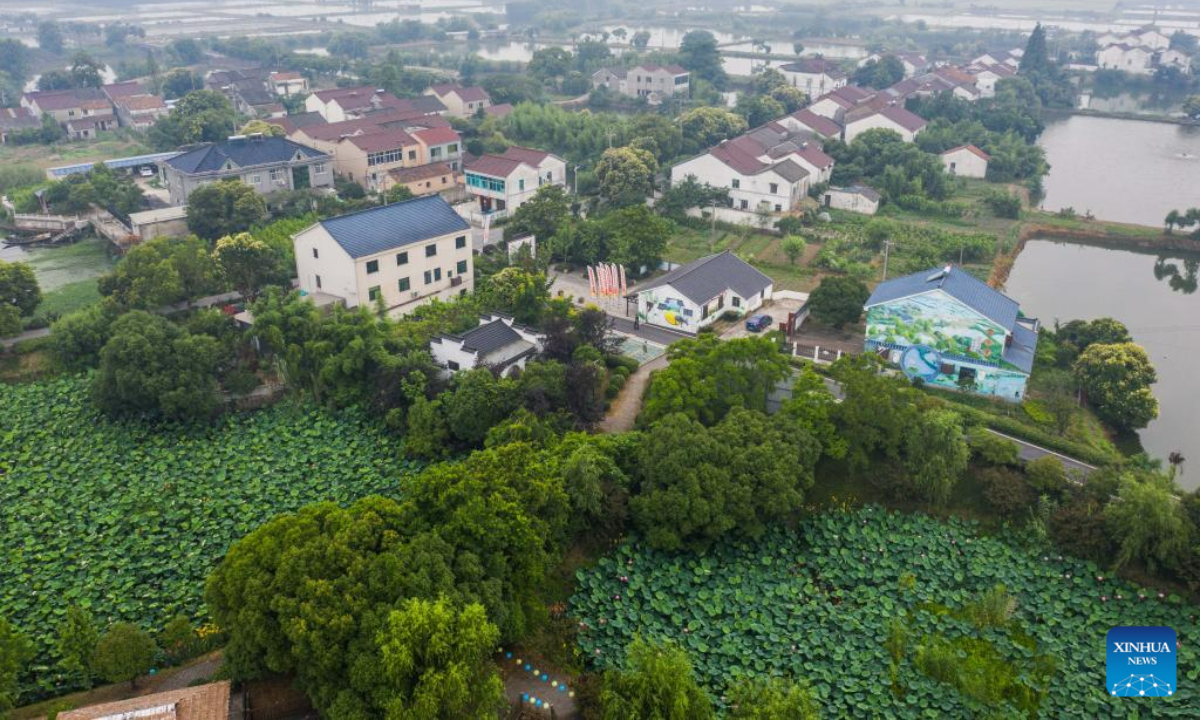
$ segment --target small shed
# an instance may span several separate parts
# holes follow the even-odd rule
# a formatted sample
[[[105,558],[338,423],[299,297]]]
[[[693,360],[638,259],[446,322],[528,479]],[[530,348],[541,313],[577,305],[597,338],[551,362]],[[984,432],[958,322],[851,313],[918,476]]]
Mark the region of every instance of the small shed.
[[[878,210],[881,199],[880,194],[872,188],[860,185],[839,188],[835,187],[829,188],[824,192],[822,206],[828,208],[845,210],[863,214],[874,215]]]
[[[172,206],[165,208],[131,213],[129,217],[132,234],[137,237],[139,241],[145,241],[159,237],[168,236],[184,236],[188,234],[187,221],[187,206]]]
[[[945,151],[940,154],[940,158],[947,173],[956,176],[981,179],[986,177],[990,156],[979,148],[973,145],[963,145]]]

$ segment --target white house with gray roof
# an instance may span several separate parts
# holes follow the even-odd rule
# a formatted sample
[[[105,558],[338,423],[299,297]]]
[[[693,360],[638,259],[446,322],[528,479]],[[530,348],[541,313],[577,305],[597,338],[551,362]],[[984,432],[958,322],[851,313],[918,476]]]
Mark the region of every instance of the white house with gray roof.
[[[434,299],[446,300],[469,292],[473,287],[473,261],[470,227],[440,195],[433,194],[323,220],[293,235],[299,289],[311,295],[323,294],[341,298],[347,307],[373,306],[380,301],[391,316],[401,316]]]
[[[742,315],[754,311],[773,296],[773,280],[729,251],[724,252],[704,257],[674,269],[659,277],[640,285],[627,298],[627,302],[636,302],[636,316],[642,322],[693,335],[727,311]]]
[[[172,205],[183,205],[194,190],[208,183],[226,180],[238,180],[264,195],[278,191],[333,186],[334,176],[332,157],[320,151],[285,138],[256,135],[234,136],[225,141],[203,144],[168,159],[161,165]]]
[[[482,315],[478,326],[461,335],[441,334],[430,340],[430,352],[436,364],[443,369],[443,374],[448,376],[460,371],[483,367],[487,368],[498,374],[510,376],[523,369],[530,358],[534,357],[542,351],[545,339],[544,335],[518,323],[511,316],[497,313]]]

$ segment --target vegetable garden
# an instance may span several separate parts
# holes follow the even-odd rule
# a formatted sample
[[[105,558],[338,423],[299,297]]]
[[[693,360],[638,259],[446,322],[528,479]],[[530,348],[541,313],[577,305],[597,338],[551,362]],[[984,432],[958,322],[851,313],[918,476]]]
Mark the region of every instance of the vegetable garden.
[[[579,648],[600,668],[618,666],[625,646],[639,633],[651,638],[673,640],[689,651],[699,678],[718,699],[732,679],[743,674],[781,675],[808,683],[827,717],[1198,717],[1200,706],[1193,642],[1199,637],[1195,606],[1109,577],[1093,564],[1025,548],[1013,537],[983,536],[973,524],[868,508],[849,512],[829,512],[809,518],[795,531],[773,530],[760,541],[726,542],[701,555],[660,553],[627,542],[592,569],[580,571],[570,610],[579,623]],[[1105,691],[1105,635],[1117,625],[1163,625],[1175,628],[1179,638],[1179,689],[1171,698],[1110,698]]]
[[[70,604],[88,607],[101,623],[125,619],[155,631],[177,612],[201,618],[204,581],[230,544],[268,519],[322,499],[345,504],[372,493],[395,495],[405,475],[418,469],[398,459],[398,442],[362,413],[330,413],[309,405],[283,405],[250,414],[228,415],[211,424],[196,427],[112,421],[96,412],[88,399],[88,377],[78,377],[16,386],[0,385],[0,579],[0,616],[6,617],[34,640],[39,654],[31,670],[43,687],[29,688],[37,693],[61,689],[52,667],[57,626]]]

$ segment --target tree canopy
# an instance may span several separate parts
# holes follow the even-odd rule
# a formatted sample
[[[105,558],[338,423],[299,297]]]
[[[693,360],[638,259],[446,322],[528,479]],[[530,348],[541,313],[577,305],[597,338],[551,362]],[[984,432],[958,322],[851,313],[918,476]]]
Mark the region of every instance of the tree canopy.
[[[188,198],[187,223],[189,230],[201,238],[210,241],[244,232],[266,219],[267,213],[266,203],[262,196],[249,186],[237,180],[227,180],[207,184],[193,191]]]
[[[638,636],[625,650],[625,663],[621,669],[605,673],[601,700],[603,720],[657,719],[666,720],[708,720],[714,716],[712,702],[706,692],[696,681],[688,654],[674,643],[654,643]]]

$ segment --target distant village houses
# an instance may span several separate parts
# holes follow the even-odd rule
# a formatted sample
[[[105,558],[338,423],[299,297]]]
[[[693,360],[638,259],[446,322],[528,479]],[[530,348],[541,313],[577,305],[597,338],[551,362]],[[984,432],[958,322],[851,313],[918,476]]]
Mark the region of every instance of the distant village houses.
[[[592,86],[596,88],[603,87],[613,92],[630,97],[643,98],[653,105],[677,95],[687,96],[690,92],[690,72],[675,63],[671,65],[643,64],[628,68],[602,68],[592,74]]]

